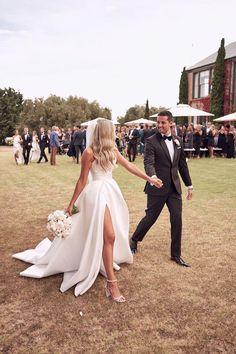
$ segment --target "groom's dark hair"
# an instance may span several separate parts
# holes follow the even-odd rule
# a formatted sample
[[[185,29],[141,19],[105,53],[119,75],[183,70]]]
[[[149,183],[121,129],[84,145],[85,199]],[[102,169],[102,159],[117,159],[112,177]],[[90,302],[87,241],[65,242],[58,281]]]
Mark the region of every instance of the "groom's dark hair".
[[[167,116],[169,121],[173,121],[173,117],[171,112],[167,110],[166,111],[162,111],[158,113],[158,116]]]

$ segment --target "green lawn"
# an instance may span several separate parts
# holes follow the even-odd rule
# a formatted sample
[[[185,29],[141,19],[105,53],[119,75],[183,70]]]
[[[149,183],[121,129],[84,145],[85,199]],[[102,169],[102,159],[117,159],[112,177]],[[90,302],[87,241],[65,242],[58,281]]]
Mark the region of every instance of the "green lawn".
[[[124,265],[117,275],[121,289],[128,301],[124,304],[113,303],[104,296],[104,278],[100,276],[88,292],[77,298],[73,295],[73,288],[63,294],[59,291],[62,275],[55,276],[39,280],[19,277],[19,272],[27,267],[25,263],[12,259],[11,255],[18,251],[33,247],[48,234],[46,227],[46,219],[48,214],[56,209],[62,209],[67,206],[80,171],[80,166],[73,164],[67,156],[58,156],[58,166],[54,167],[44,163],[25,166],[16,166],[13,161],[12,150],[0,148],[1,260],[1,326],[0,353],[34,354],[55,353],[159,353],[165,354],[235,353],[236,321],[236,287],[235,283],[236,255],[235,243],[236,225],[236,160],[218,159],[195,159],[188,162],[194,186],[194,200],[185,201],[186,192],[184,188],[183,224],[183,258],[193,266],[189,268],[181,268],[169,260],[170,237],[169,232],[169,216],[166,208],[141,245],[132,265]],[[130,235],[144,213],[146,198],[143,192],[144,182],[129,174],[120,167],[114,170],[114,177],[119,184],[130,211]],[[142,168],[142,159],[138,158],[136,164]]]

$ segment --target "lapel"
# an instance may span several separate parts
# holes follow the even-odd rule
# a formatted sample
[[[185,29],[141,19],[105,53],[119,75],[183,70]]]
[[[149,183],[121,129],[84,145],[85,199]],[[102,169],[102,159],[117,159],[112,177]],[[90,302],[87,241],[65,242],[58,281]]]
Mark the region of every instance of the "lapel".
[[[163,138],[162,139],[162,135],[158,132],[157,132],[156,136],[162,148],[163,149],[166,156],[170,162],[171,164],[171,158],[169,152],[169,151],[165,142]]]
[[[172,164],[174,165],[177,159],[178,153],[178,151],[176,143],[174,141],[176,138],[178,141],[177,136],[174,135],[173,138],[174,152],[173,163]]]

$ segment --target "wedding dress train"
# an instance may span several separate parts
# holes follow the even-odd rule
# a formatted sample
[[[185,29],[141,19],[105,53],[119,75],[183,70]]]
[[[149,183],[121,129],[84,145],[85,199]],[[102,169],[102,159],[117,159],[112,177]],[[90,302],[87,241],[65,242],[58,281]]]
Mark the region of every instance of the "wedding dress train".
[[[75,204],[80,211],[76,214],[72,215],[72,228],[70,236],[64,239],[56,238],[51,242],[47,237],[34,249],[14,254],[12,257],[34,264],[19,274],[22,276],[40,278],[49,276],[59,273],[64,273],[63,280],[60,289],[63,293],[75,284],[75,296],[81,295],[87,291],[93,284],[99,272],[106,275],[102,259],[104,215],[106,206],[109,209],[116,238],[115,240],[113,256],[115,269],[120,269],[116,264],[125,263],[132,264],[133,260],[128,241],[129,219],[128,210],[118,185],[112,177],[112,169],[106,172],[101,169],[94,161],[91,170],[91,175],[92,179],[83,190]]]

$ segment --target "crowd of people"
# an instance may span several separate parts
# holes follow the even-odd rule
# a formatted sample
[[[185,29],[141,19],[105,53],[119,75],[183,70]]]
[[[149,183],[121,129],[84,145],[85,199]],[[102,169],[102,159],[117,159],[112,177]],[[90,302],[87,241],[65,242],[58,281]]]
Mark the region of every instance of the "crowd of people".
[[[67,130],[61,129],[55,125],[51,129],[46,131],[42,126],[38,132],[34,130],[31,135],[27,126],[26,128],[25,126],[23,134],[19,134],[19,130],[16,130],[13,139],[13,151],[16,164],[23,164],[27,165],[31,162],[35,161],[40,164],[43,158],[45,162],[48,162],[47,152],[50,156],[50,165],[56,165],[56,154],[66,154],[71,157],[72,157],[74,162],[79,163],[79,155],[83,153],[86,145],[86,130],[79,125],[72,128],[74,129],[68,128]]]
[[[204,156],[211,157],[215,157],[216,153],[220,157],[235,158],[236,136],[236,128],[229,124],[221,125],[218,129],[210,122],[208,122],[203,125],[199,124],[195,125],[191,124],[181,126],[174,123],[172,125],[172,134],[181,138],[184,146],[186,157],[194,156],[198,158]],[[143,155],[146,139],[156,133],[156,126],[142,125],[139,127],[134,125],[130,128],[126,127],[117,127],[117,145],[120,151],[128,156],[130,161],[134,161],[137,154]]]
[[[50,165],[56,165],[56,154],[64,154],[72,158],[73,162],[78,164],[81,156],[86,146],[86,128],[79,125],[72,128],[65,129],[54,126],[49,130],[46,131],[42,126],[38,132],[34,130],[31,134],[26,126],[22,135],[16,129],[13,139],[13,147],[14,157],[16,164],[23,164],[27,165],[31,162],[41,163],[42,160],[48,162],[47,152],[50,156]],[[216,155],[223,157],[231,158],[235,158],[236,136],[236,128],[228,123],[217,128],[210,121],[203,125],[196,125],[190,124],[181,126],[174,123],[172,125],[172,134],[181,138],[185,149],[186,157],[194,157],[198,158],[205,156],[212,158]],[[156,133],[157,129],[155,125],[153,126],[147,125],[116,126],[116,144],[122,155],[128,158],[130,162],[134,162],[137,155],[143,156],[146,140],[147,138]]]

